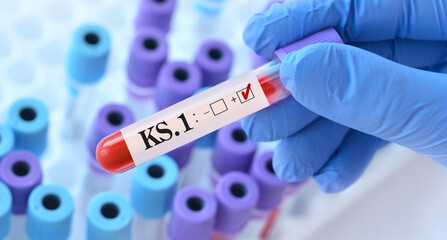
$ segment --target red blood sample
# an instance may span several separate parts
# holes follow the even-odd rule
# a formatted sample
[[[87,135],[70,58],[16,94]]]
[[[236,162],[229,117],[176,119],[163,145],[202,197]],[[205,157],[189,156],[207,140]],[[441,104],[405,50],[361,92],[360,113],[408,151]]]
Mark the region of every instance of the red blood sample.
[[[98,162],[102,168],[109,172],[114,173],[121,173],[126,171],[135,167],[134,162],[123,137],[120,130],[104,138],[100,142],[97,146],[96,153],[96,157]]]

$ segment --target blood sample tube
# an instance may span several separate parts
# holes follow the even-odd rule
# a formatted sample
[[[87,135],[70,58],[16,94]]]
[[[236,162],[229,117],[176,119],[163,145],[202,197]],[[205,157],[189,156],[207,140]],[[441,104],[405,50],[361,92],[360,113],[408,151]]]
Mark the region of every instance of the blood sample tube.
[[[105,170],[116,173],[123,172],[175,149],[229,124],[269,106],[291,95],[283,85],[279,76],[280,61],[289,53],[315,43],[328,42],[343,43],[335,29],[330,28],[309,36],[297,42],[279,49],[275,52],[276,58],[263,66],[235,77],[205,91],[186,99],[106,137],[98,144],[96,153],[98,161]]]

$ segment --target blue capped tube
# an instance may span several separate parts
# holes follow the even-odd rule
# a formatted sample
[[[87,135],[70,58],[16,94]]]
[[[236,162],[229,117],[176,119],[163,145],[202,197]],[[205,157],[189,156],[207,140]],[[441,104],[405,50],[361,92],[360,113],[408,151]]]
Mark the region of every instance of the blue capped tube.
[[[172,203],[176,189],[179,172],[176,162],[170,157],[166,155],[163,155],[137,168],[133,177],[131,188],[131,203],[135,212],[132,225],[132,229],[133,239],[162,239],[164,235],[164,227],[165,223],[164,218],[166,214],[171,208]]]
[[[12,104],[9,109],[7,117],[7,123],[12,129],[15,135],[15,148],[18,149],[28,150],[38,156],[44,152],[47,142],[47,135],[49,123],[49,113],[45,104],[39,100],[32,98],[22,98]]]
[[[58,240],[64,240],[69,238],[73,213],[74,209],[74,202],[72,197],[68,190],[59,185],[53,184],[47,184],[45,185],[40,185],[33,190],[28,201],[28,216],[26,225],[26,229],[28,236],[31,240],[47,239]]]
[[[130,239],[131,235],[130,228],[132,217],[132,210],[129,201],[119,194],[114,192],[102,192],[94,197],[89,203],[88,210],[87,239],[90,240],[104,239],[113,240]]]

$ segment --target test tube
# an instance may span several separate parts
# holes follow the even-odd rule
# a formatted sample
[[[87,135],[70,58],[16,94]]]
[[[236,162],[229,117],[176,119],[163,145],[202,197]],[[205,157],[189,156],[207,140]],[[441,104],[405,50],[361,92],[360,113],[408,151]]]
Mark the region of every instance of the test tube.
[[[11,213],[12,205],[12,196],[10,191],[8,187],[2,182],[0,182],[0,239],[4,239],[8,234],[10,230]]]
[[[329,28],[279,49],[274,53],[277,58],[258,68],[235,77],[209,89],[186,99],[106,137],[98,144],[96,153],[98,161],[105,170],[114,173],[123,172],[173,150],[240,119],[267,107],[291,95],[282,84],[279,72],[281,62],[288,53],[297,51],[311,44],[324,42],[343,43],[336,31]]]
[[[8,125],[0,124],[0,162],[2,158],[11,151],[13,150],[15,142],[14,132],[12,130]]]
[[[276,211],[282,199],[287,183],[282,181],[275,175],[272,164],[273,151],[268,151],[261,154],[254,159],[250,170],[250,174],[256,181],[259,187],[260,194],[258,202],[256,206],[256,210],[253,212],[252,219],[247,227],[241,234],[245,239],[264,238],[269,234],[274,224],[270,220],[275,218]]]
[[[200,69],[202,73],[204,86],[213,86],[218,84],[228,79],[231,69],[233,61],[233,55],[232,51],[228,45],[223,42],[219,40],[208,40],[202,44],[197,53],[196,52],[195,63]]]
[[[83,117],[91,111],[91,99],[95,91],[94,86],[105,75],[110,50],[111,40],[107,30],[101,26],[96,24],[84,24],[77,28],[74,33],[68,55],[66,66],[68,80],[67,84],[69,92],[69,99],[65,111],[66,128],[64,132],[64,136],[70,139],[74,139],[82,135],[83,127],[79,117]]]
[[[39,240],[43,239],[62,240],[68,239],[70,232],[73,212],[74,210],[74,202],[72,197],[68,190],[59,185],[53,184],[47,184],[45,185],[41,185],[37,187],[31,192],[28,203],[28,216],[26,226],[26,231],[30,240]]]
[[[218,204],[218,208],[216,216],[216,221],[213,234],[211,240],[226,240],[237,239],[239,234],[244,228],[250,220],[253,209],[254,210],[259,199],[259,189],[255,180],[247,174],[242,172],[229,172],[222,177],[216,185],[215,194]]]
[[[160,110],[170,106],[194,94],[202,85],[202,75],[199,68],[195,64],[184,62],[171,62],[173,63],[168,63],[163,66],[158,76],[156,87],[155,101],[158,109]],[[194,146],[193,141],[169,152],[166,154],[173,158],[177,163],[181,170],[189,161],[192,150]],[[181,134],[176,132],[175,131],[174,135]],[[180,180],[183,178],[183,174],[181,174]]]
[[[141,0],[137,16],[135,23],[137,29],[147,26],[157,28],[164,32],[166,34],[170,29],[171,20],[176,4],[176,0]]]
[[[149,101],[153,98],[154,93],[154,89],[158,74],[162,66],[166,61],[168,50],[168,44],[165,35],[158,29],[151,27],[143,27],[137,31],[137,33],[133,41],[127,66],[128,84],[127,88],[129,105],[130,105],[137,120],[139,120],[147,116],[154,111],[153,101]]]
[[[96,144],[104,137],[134,122],[134,118],[132,113],[129,108],[124,105],[115,103],[110,103],[103,106],[97,113],[86,140],[86,146],[88,150],[88,158],[87,160],[90,167],[89,171],[87,171],[84,177],[84,188],[82,192],[83,205],[80,209],[87,209],[87,204],[93,196],[103,191],[109,190],[116,183],[115,187],[118,188],[122,186],[127,189],[130,184],[131,180],[130,172],[123,175],[115,176],[104,171],[99,165],[95,157]]]
[[[119,194],[114,192],[102,192],[94,197],[89,203],[87,219],[87,240],[92,240],[103,239],[114,240],[131,239],[131,230],[132,210],[129,201]]]
[[[132,235],[133,239],[155,239],[153,240],[165,239],[165,217],[167,213],[171,208],[172,203],[176,189],[176,185],[178,177],[178,168],[173,159],[164,155],[147,163],[136,169],[131,186],[131,203],[135,213],[133,216],[132,231]]]
[[[0,181],[7,185],[11,192],[12,198],[12,208],[11,229],[8,239],[26,239],[27,237],[25,231],[26,216],[28,199],[31,192],[35,187],[41,183],[42,179],[42,172],[39,160],[33,153],[22,150],[12,151],[3,158],[0,163]]]
[[[15,149],[21,149],[29,151],[38,156],[44,152],[47,142],[47,136],[49,121],[49,115],[48,110],[45,104],[38,100],[33,98],[23,98],[14,102],[9,108],[7,116],[7,123],[13,131],[15,136]]]
[[[240,120],[226,126],[219,130],[217,134],[216,144],[212,156],[212,164],[213,168],[210,176],[212,185],[214,186],[223,174],[233,171],[237,171],[248,172],[252,163],[252,160],[257,149],[257,143],[249,140],[245,133],[242,129]]]
[[[175,196],[172,208],[172,214],[167,229],[167,233],[170,240],[209,240],[211,236],[215,221],[215,217],[217,209],[217,204],[213,195],[203,189],[196,187],[187,187],[180,190]]]

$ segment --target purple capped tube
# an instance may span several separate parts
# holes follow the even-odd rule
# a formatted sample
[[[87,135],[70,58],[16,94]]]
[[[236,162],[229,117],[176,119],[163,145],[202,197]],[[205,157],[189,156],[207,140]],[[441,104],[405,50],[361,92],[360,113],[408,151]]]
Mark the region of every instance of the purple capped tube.
[[[199,49],[197,53],[195,58],[195,62],[202,72],[204,86],[213,86],[218,84],[228,79],[230,71],[232,66],[233,60],[233,55],[232,51],[228,45],[218,40],[209,40],[202,45]]]
[[[213,195],[203,189],[196,187],[186,187],[179,191],[175,197],[172,209],[172,215],[167,230],[168,235],[171,240],[208,240],[210,239],[215,222],[215,218],[217,210],[217,204]]]
[[[157,28],[166,33],[170,30],[171,19],[176,5],[176,0],[141,0],[135,24],[138,30],[139,29],[147,26]]]

